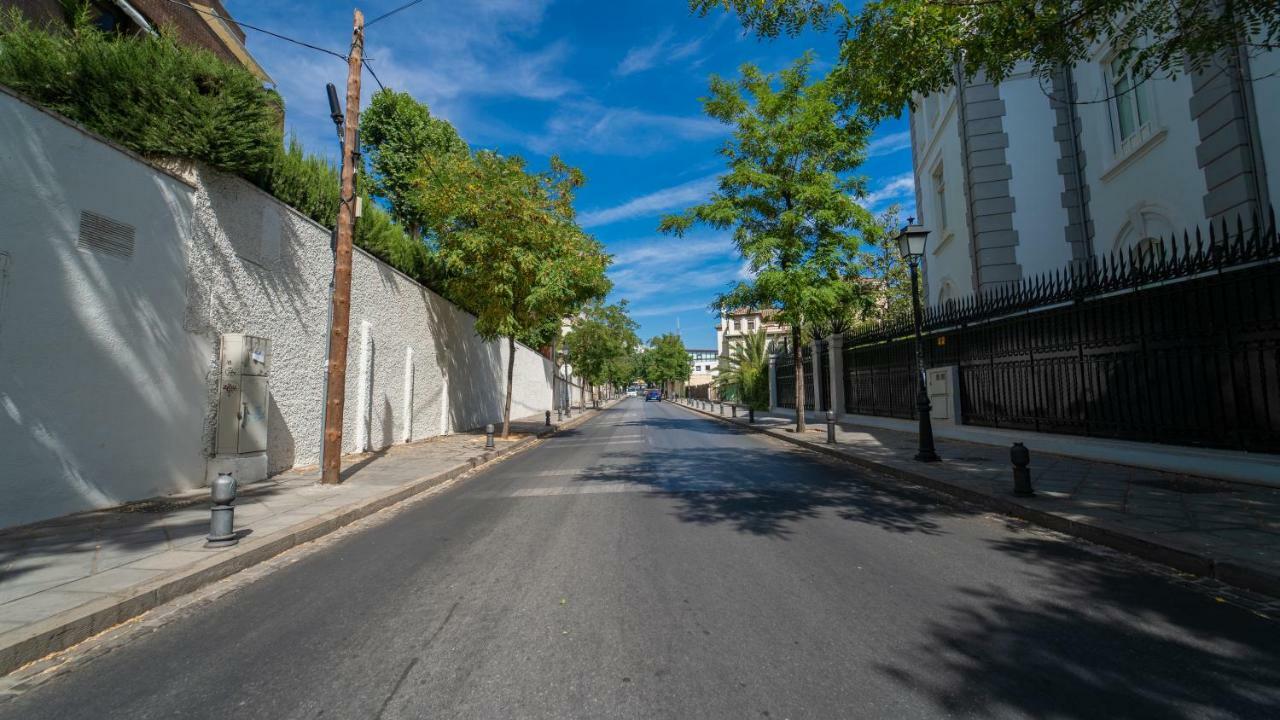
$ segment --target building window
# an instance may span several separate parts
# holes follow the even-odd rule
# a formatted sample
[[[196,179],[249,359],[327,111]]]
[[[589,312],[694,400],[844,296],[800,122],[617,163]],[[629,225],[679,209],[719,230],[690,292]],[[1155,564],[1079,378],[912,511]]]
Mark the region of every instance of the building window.
[[[939,164],[933,171],[932,176],[934,186],[938,227],[940,231],[945,231],[948,226],[946,194],[946,189],[943,164]]]
[[[1124,153],[1139,143],[1146,134],[1152,118],[1148,88],[1144,82],[1135,80],[1121,58],[1117,57],[1109,62],[1107,68],[1107,79],[1111,97],[1110,107],[1113,118],[1113,129],[1117,153]]]

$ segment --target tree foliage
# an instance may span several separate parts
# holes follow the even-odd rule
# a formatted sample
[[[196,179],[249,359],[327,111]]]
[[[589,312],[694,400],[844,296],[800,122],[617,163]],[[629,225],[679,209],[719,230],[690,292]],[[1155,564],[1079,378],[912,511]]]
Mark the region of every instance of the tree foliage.
[[[361,142],[369,171],[370,191],[389,204],[392,217],[409,230],[411,236],[417,237],[420,229],[432,224],[423,207],[415,185],[423,165],[438,163],[440,158],[468,152],[468,147],[450,123],[431,115],[428,107],[408,94],[384,88],[373,95],[368,106],[361,114]]]
[[[763,329],[745,335],[742,343],[736,344],[728,355],[721,357],[719,371],[714,384],[723,398],[743,403],[757,410],[769,409],[769,364],[767,334]]]
[[[674,333],[668,333],[656,337],[651,340],[649,349],[644,353],[643,367],[644,379],[649,383],[665,387],[671,383],[687,381],[691,375],[689,355],[680,336]]]
[[[861,302],[865,292],[862,284],[850,280],[857,275],[858,235],[873,226],[871,215],[854,198],[865,193],[865,180],[853,173],[863,160],[869,130],[840,110],[828,81],[808,82],[811,59],[808,55],[778,74],[765,74],[752,65],[745,65],[737,82],[712,77],[711,96],[703,101],[707,114],[732,126],[734,132],[721,151],[730,169],[708,202],[662,220],[661,230],[680,235],[696,223],[733,231],[735,244],[754,276],[716,298],[715,306],[722,311],[748,307],[777,309],[779,319],[792,327],[792,350],[800,367],[801,329],[809,323]],[[797,382],[797,428],[803,431],[803,379]]]
[[[1118,48],[1133,77],[1174,76],[1214,61],[1224,49],[1239,45],[1254,53],[1280,48],[1280,3],[1270,0],[1051,0],[873,0],[855,7],[832,0],[690,0],[691,8],[704,15],[719,7],[736,12],[746,27],[765,38],[798,33],[807,27],[837,27],[841,39],[840,63],[832,75],[843,98],[873,120],[897,115],[915,94],[931,94],[956,84],[957,67],[966,81],[983,74],[993,82],[1007,78],[1020,63],[1028,63],[1045,81],[1061,67],[1086,60],[1097,45]]]
[[[865,229],[863,238],[864,246],[859,258],[872,295],[869,303],[858,316],[850,318],[850,322],[867,321],[880,321],[910,312],[912,306],[909,268],[899,251],[896,234],[901,229],[898,206],[894,205],[877,217],[874,223]]]
[[[82,6],[68,31],[52,33],[28,21],[17,8],[0,9],[0,82],[53,110],[145,156],[193,159],[231,173],[251,178],[267,170],[281,144],[279,96],[263,88],[261,81],[242,67],[224,62],[209,51],[183,45],[163,27],[158,35],[121,36],[102,32],[91,25]]]
[[[630,359],[639,343],[637,334],[638,324],[627,315],[627,304],[625,300],[619,303],[607,305],[600,301],[589,303],[575,320],[571,329],[564,338],[569,362],[580,377],[593,386],[608,383],[623,384],[617,380],[630,368]]]
[[[506,336],[510,350],[503,435],[509,432],[515,340],[557,319],[571,315],[587,301],[605,296],[610,288],[605,272],[610,259],[599,242],[583,232],[574,220],[573,196],[584,181],[581,172],[552,157],[550,170],[541,174],[527,172],[523,159],[482,151],[472,154],[451,155],[428,167],[425,161],[417,179],[418,203],[432,223],[427,229],[434,238],[437,281],[445,295],[476,315],[476,332],[487,341]]]

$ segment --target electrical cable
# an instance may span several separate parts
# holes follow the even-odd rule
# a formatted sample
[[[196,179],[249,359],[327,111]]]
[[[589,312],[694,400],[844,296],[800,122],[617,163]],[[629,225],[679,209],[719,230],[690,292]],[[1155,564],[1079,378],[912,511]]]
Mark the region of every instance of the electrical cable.
[[[422,2],[424,0],[413,0],[407,3],[373,19],[365,23],[366,28],[382,20]]]
[[[349,57],[338,52],[283,35],[267,29],[250,25],[241,21],[222,16],[217,13],[193,6],[180,0],[167,0],[167,2],[187,8],[193,11],[210,17],[214,17],[227,22],[231,22],[241,27],[256,31],[284,41],[337,57],[345,61]]]

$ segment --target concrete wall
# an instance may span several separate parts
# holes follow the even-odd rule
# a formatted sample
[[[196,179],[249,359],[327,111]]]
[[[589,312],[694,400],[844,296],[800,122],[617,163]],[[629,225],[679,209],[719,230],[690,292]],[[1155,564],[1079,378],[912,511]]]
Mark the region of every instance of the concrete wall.
[[[213,446],[219,340],[222,333],[247,333],[272,340],[267,464],[271,472],[319,462],[330,262],[329,232],[242,180],[205,169],[163,170],[65,121],[0,91],[0,154],[7,172],[0,174],[0,212],[6,220],[0,239],[0,488],[0,527],[203,485]],[[349,452],[474,428],[501,419],[507,353],[505,340],[484,343],[475,335],[473,317],[381,262],[358,250],[354,259],[344,447]],[[512,417],[539,414],[552,407],[552,363],[528,348],[517,345]],[[133,253],[125,258],[77,247],[82,209],[136,227]]]

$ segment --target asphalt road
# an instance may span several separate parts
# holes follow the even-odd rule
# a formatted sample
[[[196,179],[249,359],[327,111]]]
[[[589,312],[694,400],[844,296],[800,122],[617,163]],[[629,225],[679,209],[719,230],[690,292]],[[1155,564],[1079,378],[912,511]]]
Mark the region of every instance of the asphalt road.
[[[918,496],[879,492],[860,481],[860,472],[759,435],[745,434],[670,405],[629,400],[582,427],[520,454],[365,531],[351,535],[0,706],[0,718],[646,718],[1280,718],[1280,625],[1117,556]]]

